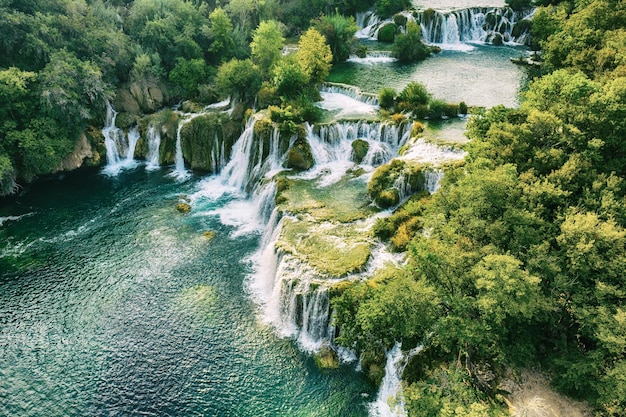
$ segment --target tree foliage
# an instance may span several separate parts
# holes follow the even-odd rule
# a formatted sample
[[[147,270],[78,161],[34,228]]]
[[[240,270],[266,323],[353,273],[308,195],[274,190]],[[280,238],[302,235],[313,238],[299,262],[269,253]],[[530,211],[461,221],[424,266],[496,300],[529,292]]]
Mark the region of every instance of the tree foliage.
[[[326,41],[330,47],[332,54],[333,62],[344,62],[350,55],[354,40],[354,35],[357,31],[357,27],[353,17],[346,17],[336,13],[332,15],[323,15],[313,21],[312,26],[327,39]]]
[[[301,36],[298,44],[299,48],[296,54],[296,58],[304,74],[308,77],[310,82],[317,84],[325,80],[329,73],[333,57],[329,46],[322,35],[315,28],[311,28]]]
[[[250,45],[251,49],[251,59],[259,68],[263,78],[268,79],[273,67],[281,58],[284,41],[278,22],[272,20],[270,21],[262,21],[254,32],[252,41]]]
[[[392,50],[392,56],[398,59],[399,62],[406,63],[422,60],[430,55],[430,51],[426,45],[422,42],[421,35],[421,29],[415,22],[411,21],[407,23],[407,33],[397,35]]]

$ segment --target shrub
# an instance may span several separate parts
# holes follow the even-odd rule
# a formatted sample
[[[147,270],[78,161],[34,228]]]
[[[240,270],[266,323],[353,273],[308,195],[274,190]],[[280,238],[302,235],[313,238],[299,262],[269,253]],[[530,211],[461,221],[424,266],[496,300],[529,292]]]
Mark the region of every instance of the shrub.
[[[393,20],[396,25],[400,27],[404,27],[407,23],[407,17],[402,14],[398,14],[400,13],[397,14],[393,16]]]
[[[447,103],[442,100],[436,99],[431,101],[429,106],[428,117],[432,119],[442,119],[444,116],[446,111]]]
[[[390,43],[394,42],[397,26],[393,23],[387,23],[379,28],[377,37],[378,41]]]
[[[394,107],[395,102],[396,92],[393,88],[383,87],[380,91],[378,96],[379,104],[382,109],[388,110]]]
[[[405,87],[397,98],[399,110],[404,111],[410,111],[414,112],[415,117],[424,117],[427,113],[428,107],[427,107],[431,97],[423,84],[416,82],[411,82]]]
[[[399,125],[403,123],[407,120],[406,116],[401,113],[396,113],[392,115],[392,120],[394,124]]]
[[[411,21],[407,26],[407,33],[398,35],[392,50],[392,56],[396,58],[400,62],[405,63],[412,62],[424,59],[430,55],[430,49],[421,41],[421,29],[416,23]]]
[[[424,132],[424,125],[420,122],[415,122],[413,125],[411,136],[414,137],[415,137]]]

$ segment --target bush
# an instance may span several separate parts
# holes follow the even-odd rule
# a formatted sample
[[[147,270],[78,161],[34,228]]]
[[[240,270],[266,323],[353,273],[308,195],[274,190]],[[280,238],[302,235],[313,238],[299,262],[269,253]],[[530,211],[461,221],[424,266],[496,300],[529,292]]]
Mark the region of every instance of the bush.
[[[396,25],[400,27],[404,27],[407,23],[407,17],[401,14],[397,14],[393,16],[393,20]]]
[[[447,103],[442,100],[436,99],[430,102],[428,117],[432,119],[442,119],[444,116],[446,111]]]
[[[467,104],[463,101],[459,103],[459,114],[465,115],[468,114],[468,108]]]
[[[396,58],[399,62],[404,63],[412,62],[424,59],[430,55],[430,48],[423,43],[421,39],[421,29],[416,23],[411,21],[407,26],[407,34],[401,34],[396,37],[396,40],[392,50],[392,56]]]
[[[393,88],[383,87],[380,91],[378,96],[380,108],[387,110],[392,109],[395,103],[396,92]]]
[[[277,93],[277,89],[273,86],[266,82],[264,82],[261,88],[257,94],[257,104],[259,109],[263,109],[268,107],[272,105],[276,106],[280,104],[280,98]]]
[[[367,46],[364,45],[360,43],[356,46],[355,51],[355,53],[357,57],[361,58],[365,58],[367,54],[367,50],[368,50]]]
[[[393,23],[387,23],[379,28],[377,37],[378,41],[390,43],[394,42],[397,26]]]
[[[423,84],[416,82],[411,82],[401,92],[397,99],[399,108],[402,111],[414,111],[416,117],[424,116],[427,114],[428,104],[431,97]]]
[[[401,113],[396,113],[392,115],[392,120],[394,124],[399,125],[407,121],[407,120],[406,116]]]

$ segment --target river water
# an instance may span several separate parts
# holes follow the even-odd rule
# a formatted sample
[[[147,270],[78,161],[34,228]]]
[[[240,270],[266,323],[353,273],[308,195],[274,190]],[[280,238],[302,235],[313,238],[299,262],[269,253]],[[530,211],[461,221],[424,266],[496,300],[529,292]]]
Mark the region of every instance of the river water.
[[[242,261],[258,248],[258,234],[230,238],[233,227],[223,226],[216,216],[183,215],[174,209],[181,195],[196,192],[200,178],[194,178],[182,184],[169,177],[165,170],[149,172],[140,167],[112,178],[95,172],[81,172],[35,185],[22,196],[2,203],[0,237],[0,416],[8,416],[296,416],[366,416],[367,404],[376,391],[351,364],[337,370],[320,372],[310,356],[301,352],[290,340],[280,338],[257,318],[257,308],[243,290],[250,265]],[[217,232],[212,240],[202,234],[209,230]],[[216,207],[229,201],[226,197],[213,203]]]

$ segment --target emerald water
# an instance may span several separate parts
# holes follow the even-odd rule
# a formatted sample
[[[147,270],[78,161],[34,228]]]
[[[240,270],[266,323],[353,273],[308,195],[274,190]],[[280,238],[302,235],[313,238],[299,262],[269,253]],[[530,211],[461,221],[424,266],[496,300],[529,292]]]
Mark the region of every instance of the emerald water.
[[[195,177],[183,183],[176,182],[163,170],[148,172],[142,166],[110,178],[95,171],[84,171],[37,184],[17,198],[2,201],[0,209],[0,416],[284,416],[367,416],[367,404],[372,401],[376,391],[352,365],[343,365],[337,370],[319,371],[310,355],[301,352],[291,340],[277,337],[273,329],[258,320],[258,309],[244,289],[250,266],[245,260],[259,247],[259,234],[251,233],[231,238],[233,227],[224,225],[217,216],[178,213],[174,207],[181,195],[197,192],[201,180]],[[226,195],[203,206],[218,209],[233,198]],[[202,234],[206,231],[216,231],[214,239]]]

